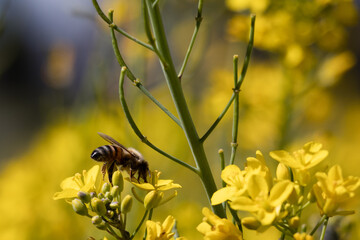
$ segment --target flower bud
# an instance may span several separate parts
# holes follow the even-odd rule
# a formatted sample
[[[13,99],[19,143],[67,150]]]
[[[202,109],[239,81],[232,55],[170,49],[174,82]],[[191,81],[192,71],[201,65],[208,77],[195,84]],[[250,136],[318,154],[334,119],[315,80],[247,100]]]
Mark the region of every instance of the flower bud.
[[[241,222],[243,225],[244,226],[249,229],[254,230],[258,229],[261,225],[261,223],[253,217],[245,217],[243,218],[242,218]]]
[[[106,183],[104,183],[101,190],[101,191],[104,195],[105,193],[110,191],[110,184]]]
[[[297,229],[299,227],[300,223],[300,218],[297,216],[293,217],[292,217],[289,222],[289,224],[292,228]]]
[[[114,201],[110,203],[109,207],[112,209],[118,209],[120,207],[120,203],[116,201]]]
[[[86,205],[79,199],[76,198],[72,200],[72,206],[75,212],[80,215],[87,215],[88,213],[88,211]]]
[[[111,219],[114,215],[114,211],[110,210],[108,210],[106,214],[107,217]]]
[[[117,186],[119,187],[119,191],[122,192],[124,184],[123,177],[121,171],[115,171],[113,174],[112,178],[112,182],[113,186]]]
[[[93,198],[97,196],[96,192],[90,192],[90,198]]]
[[[144,205],[147,210],[157,207],[160,203],[163,197],[163,192],[153,191],[155,190],[151,191],[145,196],[144,201]]]
[[[108,206],[111,202],[111,200],[107,198],[103,197],[105,198],[102,198],[101,201],[106,205],[104,206]]]
[[[125,196],[125,197],[121,203],[121,212],[125,214],[131,211],[133,199],[132,198],[130,195],[129,195]]]
[[[113,198],[113,197],[110,192],[106,192],[105,194],[105,198],[110,200],[110,202]]]
[[[277,179],[282,180],[291,180],[290,175],[288,167],[282,163],[279,163],[276,170],[276,175]]]
[[[104,194],[100,192],[97,196],[100,200],[101,199],[105,197],[105,195]]]
[[[110,192],[111,196],[114,198],[115,198],[119,197],[121,192],[119,186],[115,185],[116,186],[113,186]]]
[[[96,224],[100,224],[103,220],[102,219],[99,215],[96,215],[92,217],[92,223],[96,225]]]
[[[105,215],[106,214],[106,210],[105,203],[98,198],[97,199],[96,197],[91,200],[91,204],[94,210],[94,212],[95,212],[101,216]]]
[[[316,197],[313,191],[313,189],[311,189],[311,191],[307,194],[307,198],[310,202],[314,203],[312,202],[316,202]]]
[[[91,199],[90,194],[82,191],[79,191],[78,194],[77,193],[79,199],[84,203],[89,203]]]

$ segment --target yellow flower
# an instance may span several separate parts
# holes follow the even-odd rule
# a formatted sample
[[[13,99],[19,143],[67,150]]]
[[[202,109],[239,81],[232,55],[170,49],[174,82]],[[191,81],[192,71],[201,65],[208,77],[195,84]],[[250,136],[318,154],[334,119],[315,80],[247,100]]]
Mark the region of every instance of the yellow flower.
[[[203,208],[202,212],[205,217],[204,218],[202,223],[201,223],[197,226],[197,230],[204,235],[204,239],[207,240],[242,240],[242,234],[239,229],[235,227],[233,223],[227,219],[221,219],[207,208]]]
[[[271,225],[280,214],[281,206],[283,202],[287,200],[292,192],[294,187],[292,182],[286,180],[280,181],[277,183],[270,189],[264,177],[260,175],[252,175],[249,180],[248,185],[248,191],[249,197],[245,196],[241,196],[237,198],[232,199],[230,203],[231,208],[237,210],[241,210],[250,212],[254,214],[259,222],[264,226]]]
[[[148,220],[146,223],[147,231],[147,235],[146,240],[164,240],[173,239],[174,233],[171,232],[172,229],[175,223],[175,219],[174,217],[169,215],[162,224],[160,222],[156,222]]]
[[[294,178],[299,181],[300,185],[307,185],[310,180],[310,174],[309,169],[314,167],[326,158],[328,154],[328,150],[321,150],[322,144],[314,142],[309,142],[304,145],[302,149],[295,151],[291,154],[288,152],[283,150],[275,151],[270,152],[270,156],[274,159],[282,163],[291,168],[294,172]]]
[[[240,168],[235,165],[230,165],[225,168],[221,173],[221,177],[227,186],[215,192],[212,197],[211,200],[212,205],[216,205],[228,200],[236,199],[236,198],[245,194],[247,190],[247,183],[252,175],[259,175],[263,176],[266,180],[268,186],[272,186],[272,180],[271,175],[269,169],[266,165],[264,158],[261,152],[257,150],[256,154],[256,158],[252,157],[248,157],[244,171],[241,171]]]
[[[212,205],[216,205],[228,200],[238,197],[244,194],[246,191],[245,171],[241,171],[240,168],[235,165],[229,165],[222,171],[221,176],[222,180],[228,185],[225,187],[220,189],[214,193],[211,199],[211,201]]]
[[[309,235],[305,233],[295,233],[293,236],[295,240],[312,240],[314,239],[313,236]]]
[[[164,204],[169,201],[173,198],[177,196],[177,191],[175,190],[173,194],[169,195],[166,199],[162,199],[165,197],[164,196],[163,190],[164,191],[176,188],[181,188],[181,185],[173,183],[173,180],[169,180],[159,179],[161,172],[157,171],[155,171],[151,173],[150,183],[141,183],[131,182],[133,185],[142,190],[144,190],[148,192],[145,197],[142,201],[139,196],[138,197],[134,190],[133,192],[135,197],[138,201],[143,202],[146,209],[156,208],[157,207]],[[128,177],[126,180],[130,181],[129,180]]]
[[[65,179],[61,182],[60,186],[63,190],[60,192],[55,193],[53,197],[54,200],[63,199],[69,200],[76,197],[79,191],[88,192],[94,191],[98,190],[101,185],[96,183],[99,183],[99,179],[101,182],[100,170],[99,172],[99,167],[97,164],[90,169],[88,171],[84,170],[82,176],[80,173],[76,173],[75,176],[69,177]]]
[[[350,176],[344,179],[342,175],[342,171],[339,165],[334,165],[328,172],[328,174],[321,172],[316,173],[316,177],[318,181],[313,187],[313,191],[317,201],[318,206],[324,214],[328,216],[341,215],[346,215],[354,213],[353,211],[337,211],[341,204],[351,198],[355,195],[354,191],[360,186],[360,179],[357,177]]]

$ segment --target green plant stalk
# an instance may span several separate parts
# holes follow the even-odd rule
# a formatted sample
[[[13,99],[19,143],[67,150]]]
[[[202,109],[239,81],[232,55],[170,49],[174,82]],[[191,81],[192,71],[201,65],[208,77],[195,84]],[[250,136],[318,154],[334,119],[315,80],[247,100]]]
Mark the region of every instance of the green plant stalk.
[[[236,151],[238,145],[237,141],[238,135],[239,112],[239,96],[237,93],[234,100],[233,111],[233,118],[232,137],[231,148],[230,165],[234,164],[235,157]],[[238,78],[238,55],[234,55],[233,59],[234,83],[234,88],[237,84]]]
[[[209,202],[212,195],[217,189],[211,170],[206,157],[202,142],[201,143],[190,114],[183,92],[180,81],[177,75],[171,56],[168,45],[160,12],[158,5],[156,5],[153,8],[150,0],[146,0],[146,1],[154,35],[156,40],[156,45],[160,53],[164,58],[167,64],[161,63],[162,68],[170,91],[176,108],[183,127],[184,132],[192,152],[194,159],[199,170],[198,174],[200,177],[206,191]],[[225,212],[222,205],[212,206],[214,212],[220,217],[225,217]]]
[[[196,39],[198,34],[199,29],[203,18],[202,17],[203,0],[199,0],[198,5],[197,16],[195,17],[196,25],[195,23],[195,28],[186,54],[183,62],[182,66],[178,75],[178,77],[180,80],[185,70],[185,68],[186,66],[191,53]]]
[[[154,51],[154,49],[149,45],[145,43],[130,35],[130,34],[119,28],[107,17],[101,9],[97,1],[98,0],[92,0],[92,2],[98,14],[104,21],[110,25],[111,24],[113,24],[115,30],[123,35],[129,39],[146,48],[152,51]]]
[[[126,67],[122,67],[120,75],[119,84],[119,98],[125,115],[130,125],[135,133],[141,140],[144,143],[153,149],[166,157],[183,166],[198,174],[199,170],[188,164],[174,157],[160,149],[151,143],[140,131],[132,117],[127,104],[126,101],[123,87],[124,81],[125,76],[127,69]]]
[[[327,227],[328,223],[329,217],[326,217],[324,221],[323,227],[321,232],[320,239],[320,240],[324,240]]]
[[[167,109],[154,97],[151,94],[141,83],[129,69],[124,60],[120,52],[117,41],[114,31],[114,27],[110,27],[111,31],[111,35],[113,50],[114,52],[118,62],[121,67],[127,67],[127,69],[126,73],[128,77],[141,92],[142,92],[151,100],[166,114],[176,123],[181,127],[181,122]]]
[[[314,235],[316,231],[321,225],[325,220],[325,219],[329,218],[325,215],[323,215],[319,222],[317,224],[314,228],[310,233],[311,237],[312,236]]]
[[[239,93],[240,89],[245,77],[250,60],[252,49],[253,47],[254,37],[255,21],[256,17],[255,15],[251,15],[251,24],[249,41],[242,68],[241,74],[239,80],[233,90],[234,91],[229,101],[219,116],[207,131],[201,138],[200,141],[203,143],[216,127],[217,125],[221,120],[224,116],[234,100]]]
[[[140,229],[145,220],[148,213],[148,210],[146,210],[142,218],[137,227],[134,231],[130,237],[130,240],[133,239],[136,234]]]

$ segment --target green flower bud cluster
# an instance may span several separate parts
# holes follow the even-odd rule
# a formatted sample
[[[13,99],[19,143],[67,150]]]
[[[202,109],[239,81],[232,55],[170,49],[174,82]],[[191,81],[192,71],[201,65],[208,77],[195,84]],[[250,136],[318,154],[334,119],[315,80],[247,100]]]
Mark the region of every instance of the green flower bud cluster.
[[[90,217],[92,224],[99,229],[111,232],[111,226],[116,226],[124,236],[129,234],[125,229],[125,223],[124,219],[126,219],[125,215],[131,211],[133,198],[129,195],[125,196],[122,200],[121,194],[124,187],[124,182],[122,174],[120,171],[115,171],[112,177],[112,184],[105,182],[101,187],[99,192],[89,192],[79,191],[76,198],[73,199],[71,203],[75,212],[80,215]]]

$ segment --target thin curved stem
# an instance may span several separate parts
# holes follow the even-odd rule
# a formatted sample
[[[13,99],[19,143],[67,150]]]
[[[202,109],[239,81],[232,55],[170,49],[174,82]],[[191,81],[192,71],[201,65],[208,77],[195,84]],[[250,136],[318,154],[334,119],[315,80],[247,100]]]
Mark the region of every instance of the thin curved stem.
[[[251,15],[251,21],[250,34],[249,41],[242,68],[241,74],[239,79],[234,89],[233,90],[234,92],[231,97],[224,109],[219,116],[207,131],[200,139],[201,142],[204,142],[206,139],[212,132],[224,116],[234,100],[238,94],[245,77],[250,60],[254,39],[255,19],[256,19],[255,15]]]
[[[111,27],[111,34],[113,50],[120,66],[123,67],[125,66],[127,69],[126,73],[128,78],[132,81],[137,88],[143,93],[152,101],[166,114],[179,126],[182,127],[181,123],[178,118],[177,118],[166,108],[154,97],[151,94],[141,83],[135,76],[128,67],[125,62],[121,54],[118,46],[117,39],[114,32],[114,28]]]
[[[198,34],[199,29],[203,18],[202,17],[203,0],[199,0],[198,5],[197,16],[196,14],[195,20],[196,22],[192,37],[189,45],[181,68],[178,74],[178,77],[180,80],[185,70],[185,68],[186,66],[191,53],[196,39]]]
[[[131,235],[130,238],[130,240],[134,238],[134,237],[141,227],[145,220],[148,213],[148,210],[146,210],[142,218],[137,227]]]
[[[236,153],[236,150],[238,145],[237,141],[238,133],[239,113],[239,96],[238,93],[235,97],[234,101],[233,110],[233,118],[232,137],[231,148],[230,165],[234,164],[235,157]],[[238,55],[234,55],[233,60],[234,81],[234,87],[236,87],[238,79]]]
[[[124,36],[142,46],[152,51],[154,51],[154,49],[148,44],[147,44],[132,36],[128,33],[121,29],[112,22],[104,13],[101,9],[97,1],[98,0],[92,0],[92,2],[98,14],[107,24],[112,25],[115,30],[120,33]]]
[[[143,142],[150,147],[159,153],[163,155],[177,163],[185,167],[198,174],[200,174],[199,173],[198,169],[174,157],[160,149],[151,143],[140,131],[132,117],[127,105],[124,93],[123,85],[125,76],[127,70],[126,67],[122,67],[120,76],[119,85],[119,96],[122,107],[126,117],[130,125],[135,133],[141,140]]]

